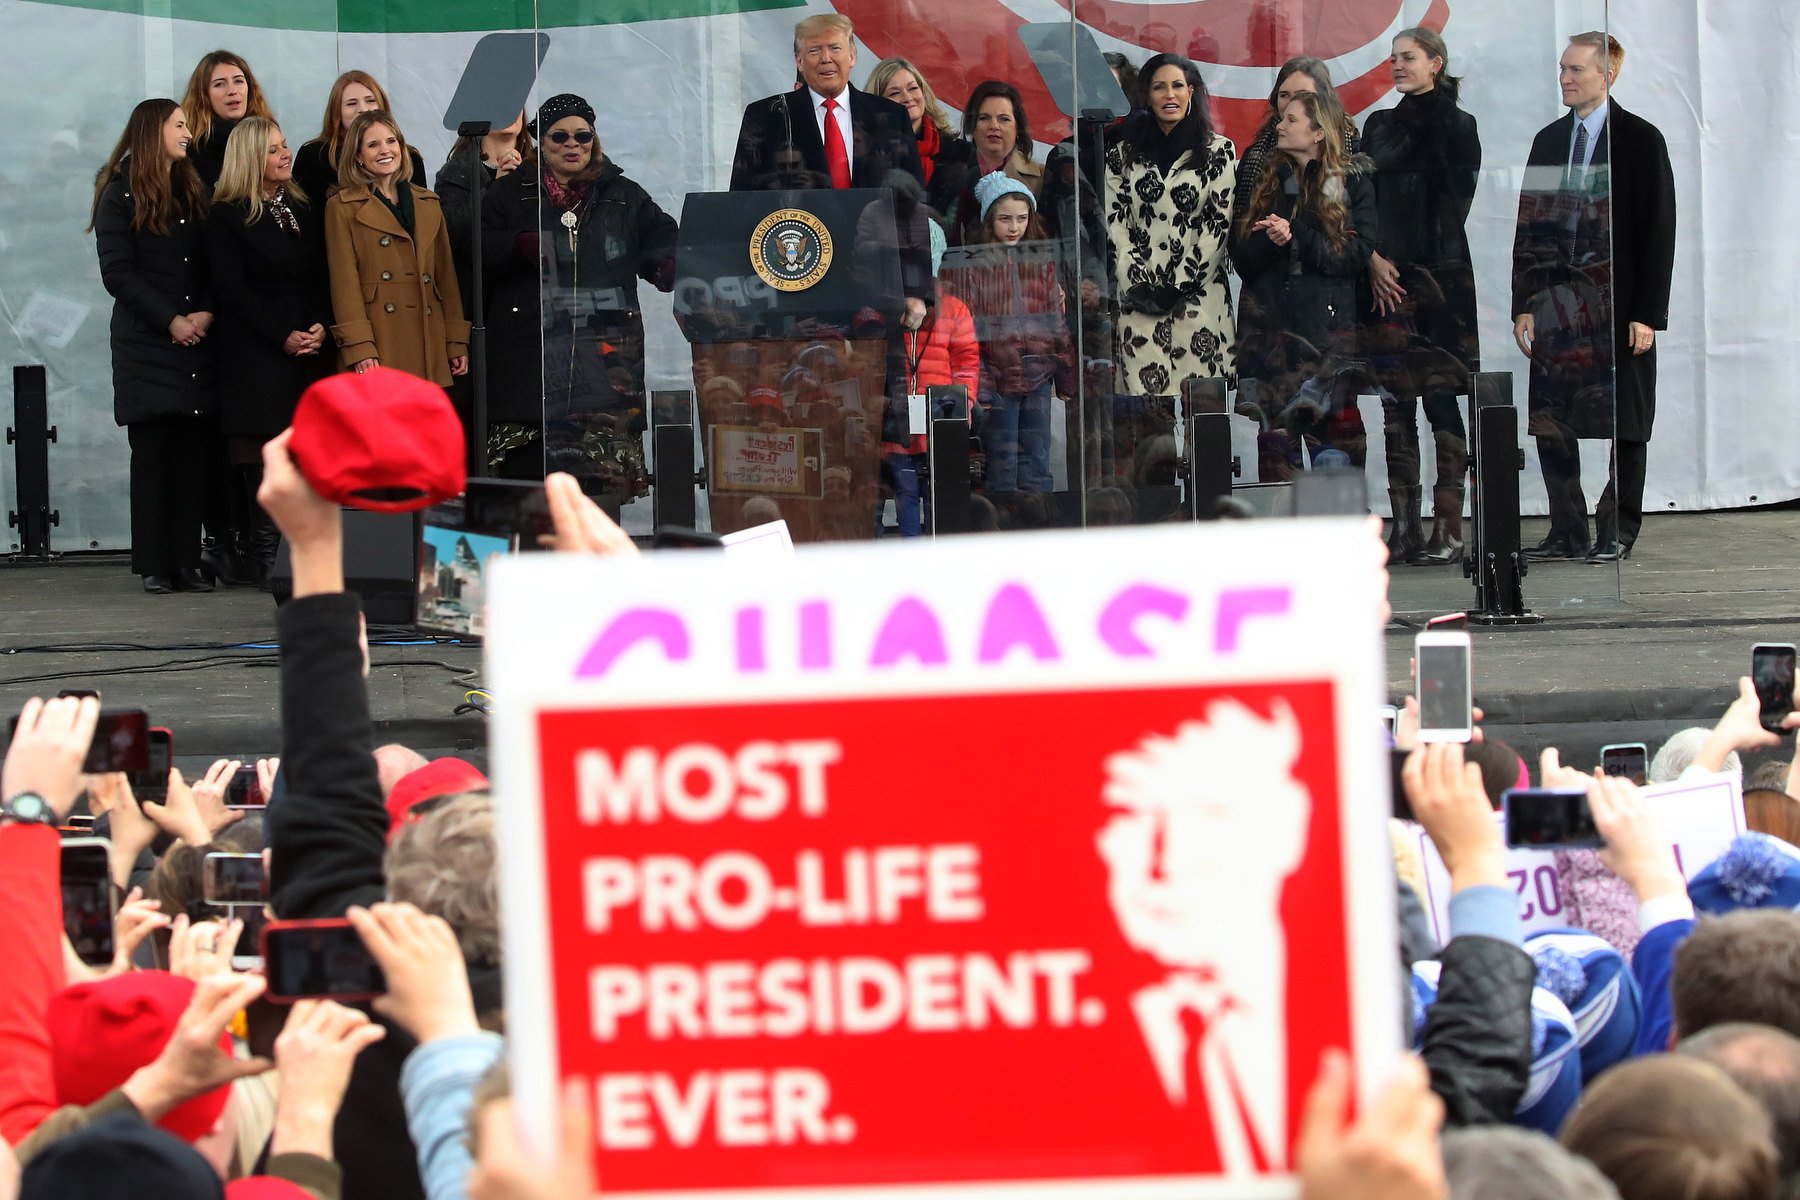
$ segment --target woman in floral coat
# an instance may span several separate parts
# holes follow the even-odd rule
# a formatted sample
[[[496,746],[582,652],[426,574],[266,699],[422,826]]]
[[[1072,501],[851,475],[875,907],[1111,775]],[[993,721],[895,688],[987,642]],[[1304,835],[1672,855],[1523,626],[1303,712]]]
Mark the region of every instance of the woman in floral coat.
[[[1235,150],[1229,139],[1213,131],[1208,96],[1195,64],[1179,56],[1159,53],[1146,64],[1141,75],[1150,107],[1127,118],[1107,153],[1109,231],[1120,314],[1117,329],[1118,391],[1125,394],[1174,395],[1189,377],[1223,378],[1235,387],[1235,331],[1228,284],[1231,201],[1236,174]]]

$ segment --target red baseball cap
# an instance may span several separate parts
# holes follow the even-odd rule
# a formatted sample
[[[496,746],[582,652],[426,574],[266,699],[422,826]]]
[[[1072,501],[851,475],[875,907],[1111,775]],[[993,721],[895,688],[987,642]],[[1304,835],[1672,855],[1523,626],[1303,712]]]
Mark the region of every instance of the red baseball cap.
[[[410,819],[413,807],[430,800],[487,788],[490,782],[485,775],[470,763],[459,758],[445,757],[433,760],[401,777],[395,784],[385,802],[390,822],[387,838],[391,842],[402,825]]]
[[[58,1104],[87,1106],[126,1082],[135,1071],[154,1061],[171,1038],[195,991],[194,982],[162,971],[148,970],[76,985],[51,997],[44,1017],[52,1049],[52,1069]],[[231,1095],[228,1084],[179,1104],[158,1122],[163,1129],[191,1143],[212,1130]],[[221,1036],[221,1049],[230,1053],[231,1041],[228,1033]]]
[[[399,369],[376,367],[363,373],[347,372],[316,382],[303,393],[295,412],[289,449],[298,469],[320,496],[344,506],[375,511],[412,512],[460,495],[466,486],[464,430],[446,392],[435,384]]]

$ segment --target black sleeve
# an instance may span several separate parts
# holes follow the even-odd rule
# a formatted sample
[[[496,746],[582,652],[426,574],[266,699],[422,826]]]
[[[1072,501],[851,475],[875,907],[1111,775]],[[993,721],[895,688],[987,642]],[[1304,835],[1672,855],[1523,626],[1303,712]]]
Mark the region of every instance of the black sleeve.
[[[458,172],[462,164],[447,161],[433,181],[432,190],[438,195],[453,251],[460,255],[465,253],[470,245],[471,229],[475,215],[473,211],[473,190]]]
[[[519,234],[537,231],[535,220],[529,228],[520,223],[508,188],[498,182],[485,192],[482,203],[482,247],[485,282],[490,288],[519,265],[515,248]]]
[[[292,330],[280,328],[280,322],[272,319],[272,308],[260,301],[250,288],[243,264],[243,213],[231,204],[213,204],[207,223],[208,259],[213,290],[234,321],[241,320],[257,339],[281,349]],[[265,212],[263,219],[272,222],[274,217]]]
[[[1355,235],[1342,247],[1332,245],[1322,225],[1313,216],[1296,214],[1290,222],[1296,253],[1307,268],[1327,276],[1355,276],[1367,270],[1371,253],[1378,237],[1378,220],[1373,188],[1367,175],[1350,175],[1346,180],[1347,223]]]
[[[176,304],[143,276],[137,260],[137,233],[131,227],[134,206],[122,178],[115,177],[104,190],[95,220],[95,232],[101,279],[106,291],[155,331],[166,331],[171,323],[182,312]]]
[[[1229,253],[1235,270],[1245,283],[1250,283],[1281,262],[1286,253],[1284,248],[1276,246],[1264,230],[1253,230],[1245,234],[1238,235],[1234,233],[1230,243]]]
[[[1530,151],[1521,187],[1513,250],[1511,315],[1514,319],[1530,311],[1537,289],[1538,273],[1538,251],[1543,239],[1538,226],[1538,211],[1541,192],[1533,186],[1537,172],[1533,170],[1556,159],[1545,142],[1555,125],[1539,133]]]
[[[675,257],[679,233],[678,222],[658,205],[645,189],[638,185],[635,211],[637,238],[639,248],[637,274],[655,287],[663,265]]]
[[[745,108],[736,144],[729,186],[730,191],[756,190],[756,178],[762,171],[761,165],[764,160],[761,144],[764,132],[758,127],[758,105],[753,104]]]
[[[1637,275],[1637,295],[1632,297],[1629,311],[1623,314],[1627,320],[1640,322],[1658,330],[1666,329],[1675,253],[1677,224],[1676,189],[1665,139],[1655,127],[1643,122],[1642,144],[1639,150],[1645,159],[1640,168],[1640,177],[1644,182],[1638,202],[1642,207],[1637,216],[1644,234]]]
[[[1473,115],[1459,109],[1447,151],[1447,177],[1450,195],[1454,198],[1459,222],[1466,225],[1477,189],[1482,161],[1482,151],[1476,119]]]
[[[271,906],[282,919],[337,918],[351,905],[367,905],[384,899],[383,857],[388,823],[374,757],[374,736],[363,673],[360,600],[352,593],[298,597],[277,610],[282,700],[282,770],[286,791],[281,801],[268,809],[266,823],[271,859]]]
[[[1493,938],[1466,935],[1454,938],[1443,948],[1437,998],[1427,1014],[1420,1051],[1429,1072],[1433,1089],[1445,1103],[1447,1128],[1509,1122],[1528,1086],[1532,1055],[1531,993],[1536,979],[1534,960],[1519,947]]]

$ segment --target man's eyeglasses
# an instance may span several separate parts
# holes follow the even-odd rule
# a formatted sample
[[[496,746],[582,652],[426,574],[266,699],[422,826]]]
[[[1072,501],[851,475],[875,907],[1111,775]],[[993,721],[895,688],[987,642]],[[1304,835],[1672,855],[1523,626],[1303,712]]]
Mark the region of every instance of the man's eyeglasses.
[[[592,131],[584,130],[576,131],[559,130],[548,133],[548,139],[552,144],[563,145],[572,140],[578,145],[585,146],[592,142],[596,136]]]

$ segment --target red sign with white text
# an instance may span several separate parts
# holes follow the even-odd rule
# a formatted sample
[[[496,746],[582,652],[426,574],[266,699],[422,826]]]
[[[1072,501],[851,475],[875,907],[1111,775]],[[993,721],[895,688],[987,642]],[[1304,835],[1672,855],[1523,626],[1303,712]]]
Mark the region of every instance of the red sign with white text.
[[[1192,1181],[1286,1176],[1300,1103],[1324,1048],[1354,1046],[1336,689],[1325,681],[1130,687],[648,707],[541,708],[536,715],[556,1076],[586,1080],[596,1097],[599,1176],[609,1194],[949,1185],[1022,1180],[1092,1181],[1096,1197],[1126,1180]]]

